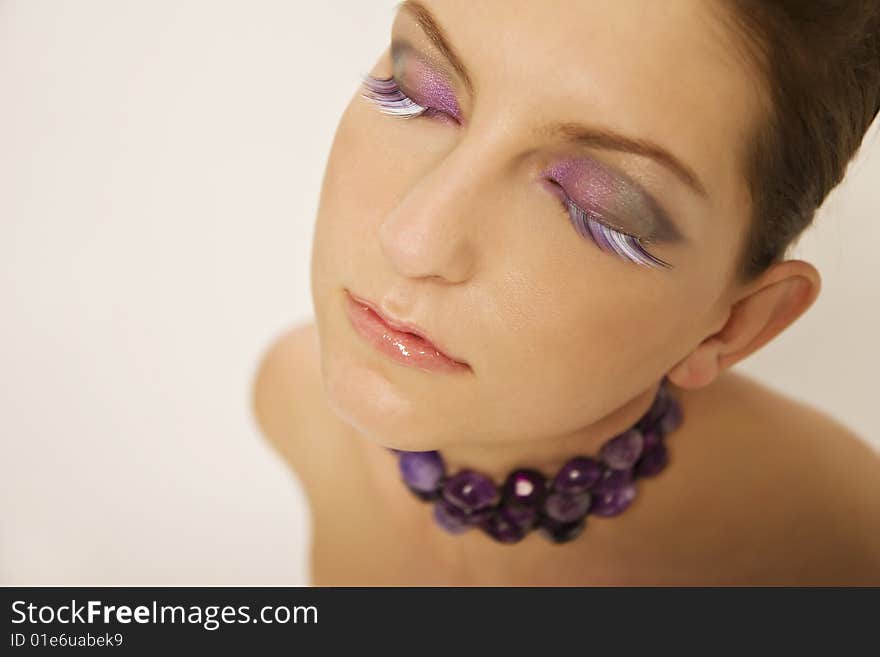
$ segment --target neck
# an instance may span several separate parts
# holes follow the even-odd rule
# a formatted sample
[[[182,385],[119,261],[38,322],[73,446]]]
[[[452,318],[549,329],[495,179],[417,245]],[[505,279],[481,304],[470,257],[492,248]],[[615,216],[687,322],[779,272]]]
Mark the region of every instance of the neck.
[[[550,477],[575,455],[595,456],[604,442],[634,425],[650,407],[657,393],[659,383],[655,385],[599,421],[575,432],[556,436],[545,436],[527,441],[496,443],[470,443],[447,446],[440,450],[448,472],[454,472],[466,468],[473,469],[493,478],[499,484],[512,469],[523,467],[538,469]],[[671,384],[667,384],[671,391]]]

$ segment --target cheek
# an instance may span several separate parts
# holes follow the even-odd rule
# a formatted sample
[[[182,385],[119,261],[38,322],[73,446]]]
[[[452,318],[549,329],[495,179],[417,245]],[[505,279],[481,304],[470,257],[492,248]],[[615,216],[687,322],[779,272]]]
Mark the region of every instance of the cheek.
[[[550,265],[533,267],[512,285],[508,284],[496,292],[504,301],[495,305],[499,310],[489,330],[494,334],[492,361],[494,365],[485,395],[503,404],[495,420],[503,427],[502,432],[561,433],[589,424],[618,407],[652,383],[653,372],[663,372],[676,347],[671,341],[678,330],[680,314],[659,299],[669,298],[668,284],[660,284],[653,278],[627,269],[627,263],[618,264],[602,254],[588,254],[589,262],[583,266]]]
[[[376,242],[367,238],[376,235],[382,219],[396,203],[401,191],[407,185],[407,173],[413,166],[412,145],[388,125],[390,118],[377,116],[377,111],[355,97],[344,112],[337,129],[324,174],[316,230],[332,238],[334,247],[353,250]],[[337,251],[333,259],[341,260]]]
[[[510,336],[531,344],[530,348],[522,352],[527,368],[542,363],[541,371],[550,379],[571,380],[582,376],[591,377],[590,373],[614,376],[617,370],[624,370],[644,357],[645,352],[655,350],[668,332],[658,325],[669,317],[644,303],[653,295],[649,285],[636,283],[634,277],[613,281],[599,271],[595,271],[590,287],[571,285],[571,278],[559,277],[521,302],[531,306],[528,323]]]
[[[365,237],[375,233],[383,205],[383,190],[387,189],[387,181],[383,181],[382,160],[376,157],[376,146],[379,139],[355,98],[345,111],[338,126],[323,175],[312,248],[312,276],[322,277],[329,270],[341,274],[340,268],[350,261],[359,249],[369,247],[370,241]]]

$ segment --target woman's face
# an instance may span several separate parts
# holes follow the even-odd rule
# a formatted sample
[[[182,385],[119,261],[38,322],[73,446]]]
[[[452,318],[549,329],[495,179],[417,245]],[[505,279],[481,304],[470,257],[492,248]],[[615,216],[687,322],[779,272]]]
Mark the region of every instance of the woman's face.
[[[745,231],[749,202],[741,170],[744,144],[759,107],[754,80],[712,5],[703,0],[629,1],[423,0],[461,64],[452,62],[417,6],[403,6],[395,17],[389,46],[372,66],[371,76],[393,79],[407,97],[430,111],[413,119],[386,114],[358,88],[341,119],[325,173],[313,244],[311,281],[326,393],[332,405],[352,426],[384,445],[407,449],[437,449],[465,441],[493,442],[570,434],[596,422],[645,391],[723,325],[730,311],[734,260]],[[437,372],[399,364],[376,350],[352,327],[346,311],[346,290],[421,328],[452,355],[468,364],[467,371]],[[645,265],[645,252],[671,266]],[[628,235],[609,232],[598,220]]]

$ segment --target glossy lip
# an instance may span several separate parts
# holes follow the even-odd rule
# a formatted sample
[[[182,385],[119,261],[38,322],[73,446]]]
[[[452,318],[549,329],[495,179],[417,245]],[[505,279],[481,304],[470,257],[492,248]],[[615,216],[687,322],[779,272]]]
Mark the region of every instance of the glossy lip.
[[[426,332],[413,324],[392,318],[378,309],[377,305],[345,289],[346,301],[346,311],[353,326],[362,337],[384,354],[398,362],[432,372],[470,370],[470,365],[451,356],[435,344],[428,336]]]

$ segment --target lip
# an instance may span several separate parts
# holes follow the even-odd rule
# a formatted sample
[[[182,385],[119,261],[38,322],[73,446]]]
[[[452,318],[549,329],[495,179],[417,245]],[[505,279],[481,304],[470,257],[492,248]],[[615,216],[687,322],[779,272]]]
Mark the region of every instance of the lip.
[[[382,353],[397,362],[431,372],[450,372],[471,370],[468,364],[453,357],[443,350],[432,341],[424,330],[413,324],[394,319],[381,311],[375,304],[345,289],[346,312],[353,327],[364,339]]]

